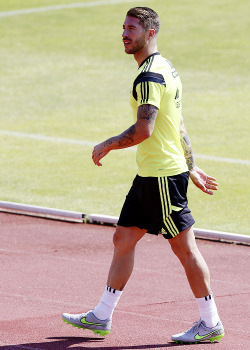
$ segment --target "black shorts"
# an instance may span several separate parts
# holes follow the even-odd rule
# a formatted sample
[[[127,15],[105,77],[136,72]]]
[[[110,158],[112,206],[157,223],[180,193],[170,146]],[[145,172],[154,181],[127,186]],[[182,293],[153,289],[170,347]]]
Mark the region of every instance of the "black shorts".
[[[195,222],[188,207],[187,192],[189,176],[189,171],[178,175],[166,177],[141,177],[137,175],[134,180],[131,188],[125,200],[118,222],[118,226],[129,227],[135,226],[142,229],[146,229],[149,233],[157,235],[162,232],[164,238],[169,239],[174,237],[182,231],[192,226]]]

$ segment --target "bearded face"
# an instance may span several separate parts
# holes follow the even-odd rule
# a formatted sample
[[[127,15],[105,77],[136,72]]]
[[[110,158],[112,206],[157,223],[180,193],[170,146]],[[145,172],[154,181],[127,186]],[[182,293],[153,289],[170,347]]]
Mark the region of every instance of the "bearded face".
[[[139,20],[138,18],[130,17],[127,16],[124,23],[123,28],[123,32],[122,36],[126,54],[134,54],[138,52],[144,48],[147,42],[148,38],[148,32],[139,24]]]

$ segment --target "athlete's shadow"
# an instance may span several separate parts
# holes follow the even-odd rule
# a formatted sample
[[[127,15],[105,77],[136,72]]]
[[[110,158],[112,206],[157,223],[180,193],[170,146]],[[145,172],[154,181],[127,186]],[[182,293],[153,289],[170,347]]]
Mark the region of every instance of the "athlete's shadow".
[[[92,342],[100,343],[104,342],[102,338],[98,338],[78,337],[49,337],[51,338],[46,338],[47,341],[35,343],[29,342],[31,343],[23,343],[14,345],[10,345],[0,346],[0,350],[18,350],[16,349],[31,350],[58,350],[75,349],[73,350],[80,349],[87,349],[90,347],[85,347],[84,348],[84,344]],[[78,346],[78,344],[82,344],[83,346]],[[98,346],[95,348],[97,349],[100,347]]]
[[[174,343],[170,342],[165,344],[138,345],[124,346],[104,346],[104,338],[99,338],[77,337],[51,337],[45,339],[48,341],[37,343],[31,343],[1,346],[0,347],[1,350],[18,350],[16,349],[30,350],[84,350],[82,349],[89,350],[93,349],[96,350],[136,350],[157,349],[172,348],[181,345]],[[89,347],[86,343],[93,343],[97,345]]]

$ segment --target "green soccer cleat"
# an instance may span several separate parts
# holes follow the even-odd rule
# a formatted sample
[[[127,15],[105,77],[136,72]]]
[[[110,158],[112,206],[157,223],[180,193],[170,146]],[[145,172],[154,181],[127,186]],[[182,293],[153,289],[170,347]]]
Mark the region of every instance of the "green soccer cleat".
[[[74,327],[85,329],[88,329],[101,336],[104,336],[110,333],[111,329],[112,321],[112,319],[100,320],[94,315],[92,311],[88,311],[90,312],[79,314],[71,314],[63,313],[62,317],[64,322],[70,324]]]
[[[195,322],[194,326],[192,327],[188,330],[179,334],[174,335],[173,334],[172,339],[174,342],[183,344],[184,343],[198,343],[206,341],[215,342],[219,342],[224,335],[224,328],[220,320],[216,326],[211,328],[206,326],[204,322],[205,321],[200,320],[199,322]]]

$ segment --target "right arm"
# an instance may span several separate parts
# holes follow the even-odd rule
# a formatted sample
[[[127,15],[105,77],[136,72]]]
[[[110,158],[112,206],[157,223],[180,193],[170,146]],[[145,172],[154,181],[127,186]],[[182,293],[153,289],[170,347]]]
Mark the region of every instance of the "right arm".
[[[95,146],[93,151],[92,156],[93,161],[96,165],[101,166],[100,160],[105,156],[112,150],[126,148],[136,145],[140,143],[146,139],[150,137],[154,129],[155,122],[158,111],[158,108],[152,105],[148,104],[144,104],[138,107],[137,115],[137,119],[136,123],[132,125],[126,130],[119,135],[112,137],[101,143]]]

